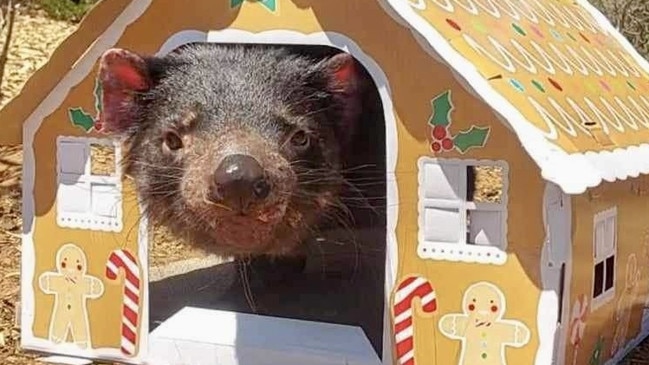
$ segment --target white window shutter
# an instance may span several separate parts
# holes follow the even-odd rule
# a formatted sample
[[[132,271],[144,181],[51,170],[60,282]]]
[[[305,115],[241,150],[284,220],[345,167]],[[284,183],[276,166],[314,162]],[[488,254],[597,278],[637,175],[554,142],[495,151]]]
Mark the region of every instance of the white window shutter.
[[[606,256],[609,256],[615,253],[615,247],[616,227],[615,216],[609,216],[605,221],[605,236],[604,240],[605,242]]]
[[[63,174],[82,175],[85,173],[86,165],[89,155],[89,151],[85,143],[79,142],[69,142],[60,142],[58,148],[59,173]]]
[[[594,230],[595,248],[594,246],[595,252],[595,259],[598,261],[605,257],[606,247],[605,239],[606,235],[606,228],[604,220],[596,220]]]
[[[458,243],[464,239],[462,233],[464,219],[459,209],[455,208],[444,208],[426,207],[424,213],[424,239],[428,241],[452,243]]]
[[[97,215],[110,218],[117,218],[118,204],[121,204],[121,197],[119,189],[114,184],[91,184],[91,190],[92,212]]]
[[[434,199],[458,201],[464,201],[466,193],[466,167],[458,164],[449,164],[441,165],[434,163],[427,163],[424,168],[424,199]]]
[[[501,211],[481,211],[475,210],[470,212],[470,241],[478,245],[501,246],[503,241],[502,232],[502,221],[503,217]]]
[[[69,182],[61,182],[58,187],[57,206],[59,212],[64,214],[67,213],[73,213],[82,214],[90,212],[90,194],[89,185],[81,181],[71,181]]]

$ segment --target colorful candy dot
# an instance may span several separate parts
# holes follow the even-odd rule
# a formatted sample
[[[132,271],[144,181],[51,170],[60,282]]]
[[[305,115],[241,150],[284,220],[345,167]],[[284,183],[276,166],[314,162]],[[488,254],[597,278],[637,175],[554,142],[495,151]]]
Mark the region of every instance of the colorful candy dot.
[[[611,90],[609,85],[603,80],[599,80],[599,82],[602,87],[603,88],[607,91],[610,92]]]
[[[509,81],[512,86],[518,91],[520,92],[524,92],[525,90],[523,86],[518,80],[514,79],[510,79]]]
[[[568,37],[572,40],[575,41],[576,41],[576,39],[571,33],[567,32]]]
[[[561,91],[563,91],[563,89],[559,83],[553,79],[552,78],[548,78],[548,80],[552,85],[554,87],[558,90]]]
[[[512,26],[515,31],[519,34],[523,36],[526,36],[526,32],[519,26],[515,23],[512,23]]]
[[[482,359],[486,359],[487,358],[487,354],[486,353],[482,353],[481,355]]]
[[[627,81],[627,85],[633,90],[635,91],[636,89],[634,85],[629,81]]]
[[[590,43],[590,41],[583,33],[579,32],[579,34],[583,40],[584,39],[587,43]]]
[[[446,21],[451,27],[458,31],[460,31],[462,30],[460,26],[454,21],[452,20],[447,18]]]
[[[555,39],[559,41],[563,41],[563,39],[562,37],[556,30],[552,29],[551,28],[550,32]]]
[[[591,81],[586,81],[585,84],[589,92],[593,93],[597,93],[597,89],[593,82]]]
[[[544,93],[545,92],[545,88],[543,86],[539,81],[533,80],[532,79],[532,84],[540,91]]]
[[[541,32],[539,28],[533,25],[532,24],[531,28],[534,33],[540,38],[544,38],[544,36],[542,32]]]
[[[478,32],[483,33],[487,33],[486,29],[482,23],[477,18],[472,21],[472,25]]]

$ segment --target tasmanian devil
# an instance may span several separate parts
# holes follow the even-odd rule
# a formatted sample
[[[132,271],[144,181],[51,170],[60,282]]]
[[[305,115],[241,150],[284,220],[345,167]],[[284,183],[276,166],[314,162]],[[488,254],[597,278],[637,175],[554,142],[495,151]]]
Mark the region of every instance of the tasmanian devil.
[[[319,219],[340,204],[338,193],[343,183],[342,159],[347,154],[361,114],[361,100],[365,84],[359,76],[359,66],[352,56],[344,52],[320,59],[294,54],[281,47],[239,46],[208,44],[191,44],[179,48],[162,57],[144,56],[122,49],[109,49],[100,59],[99,78],[103,87],[101,120],[104,132],[123,140],[125,148],[124,165],[125,173],[133,177],[150,221],[168,227],[194,244],[213,252],[238,257],[291,255]]]

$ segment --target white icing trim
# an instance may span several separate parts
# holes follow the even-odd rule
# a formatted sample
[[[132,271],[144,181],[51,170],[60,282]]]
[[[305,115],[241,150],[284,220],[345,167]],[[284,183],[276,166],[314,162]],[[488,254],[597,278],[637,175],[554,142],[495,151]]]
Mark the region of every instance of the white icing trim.
[[[418,246],[417,251],[420,258],[425,259],[456,261],[471,263],[503,265],[508,258],[506,250],[508,245],[507,227],[508,209],[509,170],[506,161],[481,160],[448,158],[434,158],[422,155],[417,161],[418,173]],[[502,222],[500,229],[500,233],[502,241],[498,246],[476,245],[467,245],[464,241],[456,243],[435,242],[427,241],[424,236],[424,228],[425,222],[424,211],[425,207],[442,207],[442,201],[428,199],[424,198],[426,186],[424,168],[428,164],[444,165],[483,166],[499,166],[502,170],[503,182],[501,200],[497,205],[505,208],[496,210],[501,212]],[[471,203],[463,202],[458,208],[462,211]],[[478,211],[490,210],[492,209],[478,209]]]
[[[45,339],[35,337],[33,332],[34,308],[35,243],[33,238],[35,219],[35,204],[34,193],[36,173],[35,169],[36,163],[33,146],[35,136],[45,118],[53,113],[62,104],[72,88],[77,85],[93,71],[97,61],[103,52],[116,44],[128,26],[135,21],[147,10],[152,0],[140,0],[131,2],[106,30],[98,38],[60,81],[56,86],[29,116],[23,125],[23,150],[24,154],[23,169],[23,226],[21,269],[21,347],[38,351],[76,357],[103,359],[136,364],[141,363],[147,352],[148,318],[148,288],[144,292],[144,300],[142,312],[141,337],[141,346],[138,355],[132,358],[125,357],[118,349],[104,348],[81,350],[75,346],[66,344],[54,345]],[[138,242],[141,265],[148,268],[147,239],[146,230],[146,219],[140,221]],[[142,281],[148,282],[147,271],[144,270]]]
[[[408,3],[401,0],[381,0],[387,3],[393,10],[390,14],[395,13],[409,24],[416,39],[420,34],[427,42],[425,49],[430,53],[434,53],[454,70],[453,75],[462,79],[460,83],[471,87],[502,119],[506,120],[518,137],[526,151],[539,167],[543,178],[559,185],[567,194],[580,194],[604,181],[624,180],[629,177],[635,177],[642,173],[649,173],[649,144],[617,149],[598,153],[591,152],[570,154],[545,138],[546,132],[529,123],[519,110],[510,102],[493,88],[487,80],[481,75],[473,64],[454,49],[444,37],[412,8]],[[644,71],[649,72],[649,63],[641,57],[616,29],[593,7],[584,0],[577,0],[587,12],[594,17],[604,31],[612,35],[638,63]]]

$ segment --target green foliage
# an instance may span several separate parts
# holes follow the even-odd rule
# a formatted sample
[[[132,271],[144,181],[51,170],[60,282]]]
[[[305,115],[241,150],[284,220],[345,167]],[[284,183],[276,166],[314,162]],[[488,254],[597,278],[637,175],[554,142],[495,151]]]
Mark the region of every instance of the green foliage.
[[[80,21],[86,13],[98,0],[82,0],[77,4],[70,0],[39,0],[35,2],[52,18],[75,23]]]

